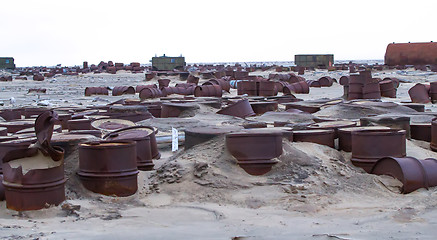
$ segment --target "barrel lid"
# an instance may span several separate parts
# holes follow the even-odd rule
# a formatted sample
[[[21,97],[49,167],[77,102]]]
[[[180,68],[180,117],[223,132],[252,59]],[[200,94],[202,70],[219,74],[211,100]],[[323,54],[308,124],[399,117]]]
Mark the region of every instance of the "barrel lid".
[[[100,119],[92,122],[92,126],[97,129],[109,131],[113,131],[124,128],[128,127],[135,126],[135,123],[131,122],[133,121],[118,119]]]
[[[102,138],[113,141],[120,140],[139,140],[147,138],[154,134],[155,130],[155,129],[151,127],[141,126],[136,126],[132,127],[129,127],[121,129],[119,129],[106,135]]]

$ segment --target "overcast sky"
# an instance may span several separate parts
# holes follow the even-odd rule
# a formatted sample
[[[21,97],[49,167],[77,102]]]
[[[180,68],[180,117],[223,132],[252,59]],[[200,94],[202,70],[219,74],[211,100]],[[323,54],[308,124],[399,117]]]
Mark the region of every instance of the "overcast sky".
[[[391,42],[420,42],[437,41],[436,19],[437,0],[417,1],[372,0],[358,1],[335,0],[329,1],[317,0],[283,1],[275,0],[261,1],[231,0],[210,1],[178,0],[136,1],[132,0],[102,1],[90,0],[86,1],[36,0],[25,1],[15,0],[1,0],[0,9],[1,22],[0,56],[14,56],[17,66],[55,65],[59,63],[63,65],[79,65],[85,60],[91,63],[110,60],[125,63],[136,62],[147,63],[154,55],[178,56],[182,54],[188,62],[279,61],[293,61],[295,54],[317,54],[332,53],[337,60],[383,59],[387,44]]]

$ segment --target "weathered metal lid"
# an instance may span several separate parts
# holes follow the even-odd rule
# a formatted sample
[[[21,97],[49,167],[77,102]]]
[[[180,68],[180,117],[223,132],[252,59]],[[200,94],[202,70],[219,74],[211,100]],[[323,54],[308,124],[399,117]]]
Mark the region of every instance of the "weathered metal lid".
[[[104,137],[104,138],[112,141],[121,140],[141,140],[149,138],[150,136],[153,132],[153,130],[148,128],[130,128],[126,129],[121,129],[118,131],[109,134]]]
[[[94,128],[107,131],[113,131],[124,128],[128,127],[135,126],[135,123],[131,122],[133,121],[118,119],[100,119],[92,122],[91,124]]]

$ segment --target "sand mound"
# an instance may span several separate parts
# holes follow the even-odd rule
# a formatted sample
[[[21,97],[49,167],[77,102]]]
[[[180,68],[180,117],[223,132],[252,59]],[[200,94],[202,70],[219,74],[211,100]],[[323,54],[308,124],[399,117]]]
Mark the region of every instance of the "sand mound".
[[[149,186],[148,190],[140,193],[140,198],[147,204],[154,205],[158,201],[162,201],[168,204],[180,202],[212,202],[222,204],[235,204],[242,207],[257,208],[264,206],[271,206],[286,209],[296,210],[296,206],[304,203],[308,204],[303,211],[316,211],[327,205],[340,202],[341,198],[334,195],[340,191],[352,192],[356,194],[367,194],[371,192],[381,195],[392,190],[381,188],[379,181],[375,181],[379,176],[367,174],[346,162],[346,154],[325,146],[311,143],[291,143],[284,140],[283,153],[278,159],[279,161],[270,172],[262,176],[251,176],[238,166],[235,159],[226,150],[224,138],[219,137],[210,141],[192,148],[186,151],[181,151],[171,157],[160,167],[145,180]],[[400,184],[396,181],[386,183],[391,187]],[[157,193],[160,197],[156,197]]]

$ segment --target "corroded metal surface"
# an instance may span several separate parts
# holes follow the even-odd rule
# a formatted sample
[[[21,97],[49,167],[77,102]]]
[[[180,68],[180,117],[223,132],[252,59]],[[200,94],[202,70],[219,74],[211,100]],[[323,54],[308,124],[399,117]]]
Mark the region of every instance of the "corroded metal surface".
[[[77,173],[84,187],[93,192],[111,196],[129,196],[135,193],[138,187],[137,182],[137,176],[138,172],[136,160],[136,143],[132,141],[128,141],[124,142],[97,142],[83,143],[79,145],[79,169]]]
[[[270,171],[273,165],[278,162],[271,159],[278,157],[282,154],[282,133],[278,132],[269,132],[253,130],[254,131],[230,133],[226,135],[226,146],[231,155],[237,159],[237,163],[248,173],[252,175],[263,175]]]
[[[248,100],[246,99],[242,99],[223,108],[216,113],[221,114],[233,116],[243,118],[255,115],[255,114]]]
[[[296,142],[310,142],[328,146],[332,148],[336,147],[335,146],[334,142],[335,136],[335,131],[332,129],[328,129],[324,130],[303,130],[293,131],[293,141]]]
[[[64,185],[66,181],[64,174],[64,167],[63,162],[64,154],[64,150],[58,147],[54,147],[50,144],[53,131],[53,127],[57,117],[53,111],[47,111],[38,116],[35,122],[35,130],[38,142],[35,146],[30,147],[26,149],[20,149],[9,151],[3,158],[3,169],[4,177],[3,184],[5,188],[6,203],[7,208],[19,211],[43,209],[48,204],[59,205],[65,198]],[[32,157],[36,156],[40,152],[58,164],[44,168],[30,169],[24,172],[21,165],[15,168],[10,165],[10,162],[19,159],[31,157],[26,161],[33,161]]]
[[[406,157],[406,130],[397,130],[391,129],[389,130],[372,130],[352,131],[352,155],[351,162],[355,165],[363,168],[366,172],[370,172],[373,166],[378,159],[389,156],[396,157]]]
[[[401,192],[405,194],[410,193],[420,188],[428,188],[432,187],[437,186],[437,160],[432,158],[423,159],[417,159],[413,157],[405,157],[401,158],[391,157],[386,157],[378,160],[373,167],[371,171],[372,174],[381,175],[388,175],[393,177],[397,179],[402,182]]]

